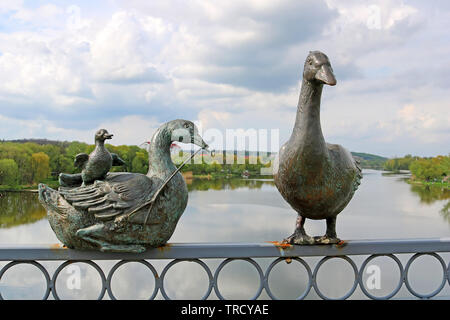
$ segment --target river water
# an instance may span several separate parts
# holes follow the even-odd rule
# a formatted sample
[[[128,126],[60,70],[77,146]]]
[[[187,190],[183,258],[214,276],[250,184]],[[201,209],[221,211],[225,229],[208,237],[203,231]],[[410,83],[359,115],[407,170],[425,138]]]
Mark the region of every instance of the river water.
[[[189,203],[170,242],[260,242],[281,240],[293,232],[296,214],[282,198],[271,180],[258,179],[194,180],[189,181]],[[437,187],[425,188],[405,183],[406,174],[383,174],[379,171],[365,170],[362,183],[351,202],[337,218],[337,232],[339,237],[346,240],[367,239],[428,238],[450,237],[450,190]],[[37,200],[37,193],[4,193],[0,200],[0,245],[11,244],[45,244],[58,242],[45,217],[45,212]],[[200,266],[194,263],[182,262],[170,269],[166,276],[165,286],[167,294],[174,299],[199,299],[207,288],[207,278]],[[60,298],[96,298],[102,285],[94,268],[78,263],[61,271],[57,284]],[[238,299],[247,299],[252,297],[258,288],[259,280],[254,268],[245,261],[234,261],[227,265],[220,274],[219,284],[223,297]],[[4,298],[39,298],[45,287],[43,277],[34,266],[18,265],[5,273],[0,283],[0,292]],[[130,263],[119,268],[113,278],[112,287],[116,297],[136,299],[150,297],[154,286],[153,277],[143,264]],[[304,267],[294,260],[288,264],[283,262],[276,265],[269,279],[272,292],[279,298],[288,299],[297,297],[305,290],[308,280]],[[329,297],[340,297],[351,288],[354,276],[350,265],[342,259],[331,259],[320,268],[317,281],[321,291]],[[394,261],[385,256],[371,260],[377,270],[366,268],[368,272],[363,279],[367,282],[369,292],[376,296],[388,295],[397,285],[400,273]],[[437,260],[429,256],[422,256],[415,261],[410,270],[409,278],[414,289],[421,293],[429,293],[440,285],[443,271]],[[325,222],[308,220],[305,227],[309,235],[322,235],[325,230]],[[412,296],[404,286],[393,298],[411,298]],[[167,261],[151,261],[160,275]],[[59,263],[42,262],[52,275]],[[264,271],[273,259],[256,259]],[[444,298],[450,297],[450,288],[448,283],[438,296]],[[304,258],[311,269],[319,262],[320,258]],[[220,261],[205,260],[214,273]],[[350,299],[365,298],[359,286]],[[112,266],[112,262],[100,261],[99,265],[107,272]],[[404,267],[410,255],[397,255]],[[315,299],[319,296],[312,288],[306,299]],[[363,257],[351,257],[359,267],[362,263]],[[449,254],[441,254],[448,265]],[[379,279],[369,278],[377,272]],[[269,298],[264,291],[260,298]],[[213,291],[209,299],[216,299]],[[161,299],[161,292],[156,297]]]

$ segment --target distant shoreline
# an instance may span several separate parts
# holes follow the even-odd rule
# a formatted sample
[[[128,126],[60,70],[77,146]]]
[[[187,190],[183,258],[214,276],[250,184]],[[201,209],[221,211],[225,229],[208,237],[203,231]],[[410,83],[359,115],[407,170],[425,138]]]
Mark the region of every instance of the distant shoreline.
[[[190,172],[181,172],[186,181],[194,179],[205,179],[209,180],[222,179],[237,179],[235,178],[247,179],[240,175],[232,174],[227,175],[221,174],[218,175],[214,174],[201,174],[197,175]],[[408,184],[426,187],[427,186],[431,186],[442,187],[450,189],[450,182],[432,182],[424,181],[410,178],[405,180]],[[0,193],[5,192],[19,192],[38,193],[38,185],[34,186],[18,186],[13,188],[5,186],[0,186]],[[410,174],[410,170],[389,171],[373,169],[368,169],[371,170],[380,171],[385,174]],[[261,177],[268,179],[273,179],[273,176],[259,176],[251,175],[247,178],[252,179],[257,179]],[[54,181],[54,185],[52,182],[49,186],[53,188],[58,188],[58,181]],[[45,182],[49,185],[49,180]]]
[[[449,189],[450,189],[450,182],[431,182],[418,180],[408,179],[407,182],[412,185],[425,186],[423,187],[430,186],[443,187]]]
[[[38,189],[2,189],[1,191],[0,189],[0,193],[5,192],[23,192],[34,193],[38,193]]]

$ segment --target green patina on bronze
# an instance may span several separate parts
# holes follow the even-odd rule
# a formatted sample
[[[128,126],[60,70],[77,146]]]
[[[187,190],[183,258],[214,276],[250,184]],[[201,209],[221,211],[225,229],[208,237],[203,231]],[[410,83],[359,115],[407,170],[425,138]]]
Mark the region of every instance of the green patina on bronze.
[[[68,187],[72,187],[74,186],[92,184],[94,181],[104,179],[112,166],[120,166],[126,164],[117,154],[109,152],[105,147],[105,140],[111,139],[113,135],[108,133],[107,129],[99,129],[95,135],[95,149],[90,154],[82,153],[76,155],[74,165],[83,171],[79,174],[69,174],[61,173],[59,176],[59,182],[61,186]]]
[[[323,84],[336,85],[336,80],[328,58],[323,52],[315,51],[309,54],[305,62],[302,85],[295,124],[291,137],[281,148],[274,170],[274,181],[280,193],[298,214],[295,233],[283,241],[293,244],[326,244],[339,242],[335,231],[336,223],[336,216],[346,207],[360,183],[362,177],[360,164],[346,149],[339,145],[326,143],[322,133],[320,119],[320,106]],[[312,238],[304,230],[305,219],[326,219],[327,229],[325,236]]]
[[[143,252],[148,247],[158,247],[164,245],[172,235],[179,219],[186,208],[188,197],[188,191],[185,181],[171,160],[170,147],[173,141],[193,143],[203,148],[208,147],[199,135],[196,127],[192,122],[184,120],[175,120],[162,125],[154,134],[150,142],[149,153],[149,170],[147,174],[129,173],[107,173],[105,177],[90,184],[83,177],[83,181],[78,180],[79,184],[75,185],[76,178],[69,178],[70,183],[60,187],[58,191],[54,190],[43,184],[39,184],[39,199],[47,211],[49,223],[60,241],[70,248],[83,249],[98,249],[104,251],[131,252]],[[103,167],[99,166],[97,173],[91,171],[91,175],[100,174]],[[91,161],[91,154],[88,161]]]

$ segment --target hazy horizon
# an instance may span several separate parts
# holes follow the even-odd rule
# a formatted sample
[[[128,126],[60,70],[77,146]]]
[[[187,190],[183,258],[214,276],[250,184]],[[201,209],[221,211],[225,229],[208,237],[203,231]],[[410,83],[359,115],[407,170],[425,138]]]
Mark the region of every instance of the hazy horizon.
[[[40,140],[44,141],[64,143],[79,142],[90,144],[94,144],[93,141],[89,142],[74,140],[71,141],[67,140],[56,140],[44,138],[20,138],[22,139],[0,140],[0,142],[15,142],[20,143],[23,141],[35,142],[34,140],[40,141]],[[225,151],[228,152],[247,152],[254,153],[261,152],[259,153],[269,152],[276,155],[279,151],[263,151],[259,150],[237,149],[234,150],[230,149],[213,149],[217,153]],[[356,150],[349,150],[350,152],[355,153],[361,153],[378,156],[386,158],[402,157],[409,154],[396,155],[391,157],[382,154],[378,154],[371,152],[363,152]],[[185,152],[192,150],[190,144],[183,144],[175,143]],[[119,145],[138,146],[139,148],[139,144],[116,144],[108,142],[106,145],[121,146]],[[437,155],[424,155],[423,157],[432,157]],[[192,145],[192,149],[198,149],[198,147]],[[438,155],[445,156],[449,154],[443,153]],[[419,156],[414,154],[408,153],[413,156]]]

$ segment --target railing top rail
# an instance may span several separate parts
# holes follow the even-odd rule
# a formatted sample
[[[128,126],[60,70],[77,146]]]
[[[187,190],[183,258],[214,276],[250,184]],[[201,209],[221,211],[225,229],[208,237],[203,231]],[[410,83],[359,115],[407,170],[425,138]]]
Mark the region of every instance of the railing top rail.
[[[149,249],[142,254],[72,250],[65,248],[60,244],[46,245],[0,245],[0,261],[55,260],[131,260],[154,259],[195,259],[218,258],[243,258],[252,257],[256,258],[273,257],[290,257],[359,255],[388,254],[430,252],[450,252],[450,238],[436,238],[432,239],[394,239],[372,240],[349,240],[337,245],[286,246],[276,242],[250,243],[171,243],[159,248]]]

